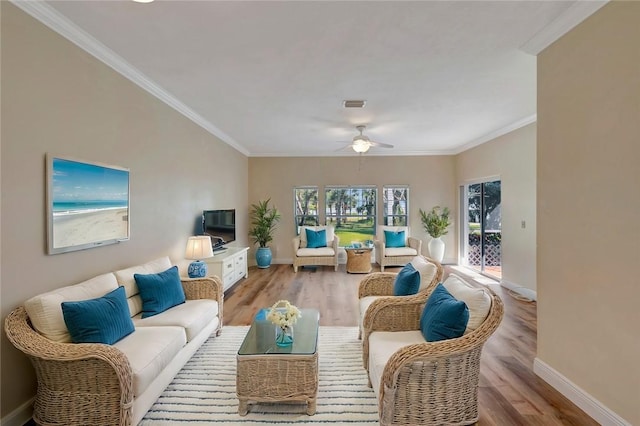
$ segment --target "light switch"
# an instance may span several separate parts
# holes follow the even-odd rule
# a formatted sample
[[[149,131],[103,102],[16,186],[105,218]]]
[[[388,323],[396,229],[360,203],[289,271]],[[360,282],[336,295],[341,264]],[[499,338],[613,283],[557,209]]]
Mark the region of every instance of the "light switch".
[[[524,229],[526,228],[526,222],[527,221],[523,220],[521,222],[521,228]]]

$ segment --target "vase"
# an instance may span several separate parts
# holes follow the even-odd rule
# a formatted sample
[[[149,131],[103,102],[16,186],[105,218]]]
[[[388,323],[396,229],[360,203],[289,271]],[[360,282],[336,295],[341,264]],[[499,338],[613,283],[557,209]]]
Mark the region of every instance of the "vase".
[[[438,238],[433,238],[429,241],[428,246],[429,253],[431,258],[441,263],[443,259],[444,255],[445,248],[445,244],[439,236]]]
[[[272,255],[270,247],[259,247],[256,252],[256,260],[258,268],[269,268],[272,260]]]
[[[207,266],[205,262],[198,260],[196,260],[189,265],[188,270],[188,274],[189,278],[201,278],[207,276]]]
[[[293,342],[293,326],[289,326],[285,327],[275,326],[276,332],[275,342],[277,346],[284,347],[291,346]]]

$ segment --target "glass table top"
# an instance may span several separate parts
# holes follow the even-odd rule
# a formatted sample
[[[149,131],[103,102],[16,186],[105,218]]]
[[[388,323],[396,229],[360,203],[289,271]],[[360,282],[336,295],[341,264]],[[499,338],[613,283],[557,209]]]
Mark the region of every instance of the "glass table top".
[[[288,354],[296,355],[307,354],[312,354],[316,352],[317,347],[319,320],[319,312],[315,309],[300,309],[302,315],[293,327],[293,345],[285,347],[280,347],[275,344],[276,330],[276,326],[266,319],[266,315],[270,308],[266,308],[259,311],[254,320],[238,351],[238,355],[258,355],[275,354],[279,355]]]

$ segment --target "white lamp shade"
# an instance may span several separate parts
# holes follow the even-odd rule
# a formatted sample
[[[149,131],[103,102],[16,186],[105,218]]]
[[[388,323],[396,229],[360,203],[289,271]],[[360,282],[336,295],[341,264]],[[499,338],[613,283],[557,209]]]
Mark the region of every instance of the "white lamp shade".
[[[197,260],[212,257],[213,255],[213,251],[210,236],[193,236],[189,237],[186,248],[185,258],[188,259]]]

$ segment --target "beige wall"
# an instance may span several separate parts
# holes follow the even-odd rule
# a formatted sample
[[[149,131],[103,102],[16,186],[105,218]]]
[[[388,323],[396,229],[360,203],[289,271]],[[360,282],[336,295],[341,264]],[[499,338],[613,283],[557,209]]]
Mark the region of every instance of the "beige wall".
[[[640,335],[637,330],[640,319],[640,282],[635,268],[640,260],[640,228],[638,224],[640,203],[640,2],[611,2],[541,53],[538,58],[538,209],[538,359],[546,364],[631,424],[640,424]]]
[[[2,130],[2,163],[1,306],[3,319],[14,308],[33,295],[61,286],[81,281],[101,273],[168,255],[175,261],[181,260],[187,237],[193,233],[196,217],[206,208],[238,208],[238,244],[247,244],[247,211],[248,159],[108,67],[3,0],[1,4],[2,16]],[[46,255],[45,186],[45,156],[47,152],[131,168],[131,240],[120,244],[52,256]],[[2,397],[1,414],[3,419],[35,394],[34,372],[25,357],[11,346],[2,332]],[[222,175],[213,173],[213,165]]]
[[[411,234],[423,240],[423,253],[428,255],[427,244],[430,238],[426,234],[421,224],[418,209],[426,210],[436,205],[449,206],[452,210],[452,217],[456,217],[456,186],[453,156],[395,157],[365,156],[357,157],[287,158],[249,158],[249,202],[253,203],[270,197],[282,214],[282,219],[271,246],[275,263],[289,263],[293,257],[293,250],[291,242],[295,235],[293,203],[293,190],[294,186],[315,185],[320,189],[321,208],[324,208],[324,186],[369,184],[378,186],[378,197],[381,198],[381,189],[383,185],[406,184],[410,186],[410,222]],[[449,229],[449,234],[443,237],[446,247],[444,262],[455,262],[457,257],[456,228],[453,224]],[[382,205],[379,200],[378,223],[382,223]]]
[[[457,155],[456,160],[456,178],[459,186],[484,180],[497,178],[501,180],[502,250],[502,284],[529,297],[535,296],[536,286],[536,124],[534,123],[514,131]],[[525,220],[525,229],[520,225]]]

